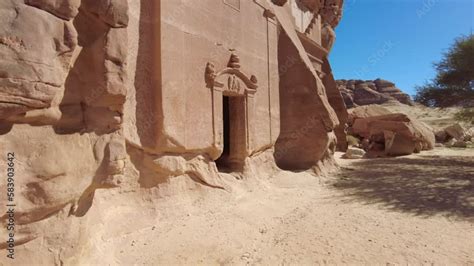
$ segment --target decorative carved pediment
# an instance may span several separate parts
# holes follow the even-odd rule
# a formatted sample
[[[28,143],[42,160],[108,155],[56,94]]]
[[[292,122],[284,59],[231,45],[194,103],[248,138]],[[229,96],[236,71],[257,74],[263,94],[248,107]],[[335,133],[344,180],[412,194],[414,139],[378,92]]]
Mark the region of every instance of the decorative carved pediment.
[[[254,94],[258,88],[257,79],[253,74],[249,77],[240,70],[240,61],[238,56],[234,52],[231,56],[227,67],[217,72],[215,71],[215,67],[213,63],[208,62],[206,66],[205,77],[206,83],[208,88],[219,88],[223,89],[223,94],[233,95],[237,95]]]
[[[286,4],[288,0],[272,0],[272,1],[275,5],[282,6]]]

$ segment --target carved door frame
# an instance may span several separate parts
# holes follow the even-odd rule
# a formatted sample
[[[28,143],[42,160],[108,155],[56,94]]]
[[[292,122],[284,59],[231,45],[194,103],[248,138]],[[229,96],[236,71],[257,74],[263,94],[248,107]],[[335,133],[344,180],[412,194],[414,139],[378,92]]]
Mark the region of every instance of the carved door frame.
[[[222,125],[223,117],[222,102],[224,96],[233,97],[239,97],[243,99],[244,108],[244,114],[242,114],[244,118],[245,144],[237,148],[237,154],[231,155],[236,160],[240,163],[244,162],[245,158],[249,156],[252,150],[253,144],[253,129],[251,126],[251,121],[254,121],[255,105],[255,94],[258,88],[257,79],[254,75],[248,76],[240,70],[240,65],[238,56],[233,53],[226,68],[216,72],[213,64],[209,62],[206,66],[205,78],[208,89],[211,89],[213,129],[214,141],[213,145],[223,152],[223,134]]]

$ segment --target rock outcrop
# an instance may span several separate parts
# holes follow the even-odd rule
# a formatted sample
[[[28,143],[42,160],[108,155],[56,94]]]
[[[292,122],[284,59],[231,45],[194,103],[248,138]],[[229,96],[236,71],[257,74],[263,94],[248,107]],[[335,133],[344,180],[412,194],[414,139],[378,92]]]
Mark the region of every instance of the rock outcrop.
[[[449,147],[458,147],[463,148],[467,147],[469,143],[474,139],[474,127],[469,129],[465,129],[462,125],[456,123],[435,132],[436,143],[441,143]]]
[[[372,105],[362,106],[355,108],[353,108],[349,110],[348,121],[348,125],[351,127],[356,119],[373,117],[376,116],[391,114],[392,112],[382,106],[373,104]]]
[[[112,199],[131,205],[127,216],[142,215],[143,210],[137,211],[145,201],[155,215],[159,204],[150,204],[158,198],[195,190],[210,191],[232,190],[228,185],[243,177],[265,178],[282,168],[289,170],[313,169],[317,174],[333,167],[333,155],[337,145],[345,149],[344,129],[347,113],[328,61],[328,52],[334,42],[334,30],[342,15],[342,0],[304,1],[304,5],[291,6],[283,1],[235,1],[56,0],[0,0],[0,148],[4,155],[0,156],[0,165],[10,167],[15,173],[15,236],[19,254],[15,263],[25,265],[100,264],[87,260],[91,252],[102,253],[100,242],[136,226],[142,220],[124,218]],[[108,223],[117,224],[110,236],[94,226],[107,227]],[[0,181],[0,190],[4,195],[9,185],[4,177]],[[308,29],[294,30],[303,17]],[[9,214],[2,213],[0,219],[4,226],[9,220]],[[1,226],[0,235],[7,236],[6,227]],[[105,264],[117,262],[104,257]],[[0,206],[8,204],[2,196]],[[2,242],[0,250],[9,246]]]
[[[116,188],[126,183],[125,172],[128,160],[126,142],[121,130],[127,91],[128,4],[127,0],[82,0],[7,0],[0,2],[0,102],[0,145],[2,152],[11,154],[10,171],[14,174],[15,194],[8,202],[15,204],[16,246],[24,245],[24,253],[15,259],[20,264],[48,264],[48,256],[38,252],[38,239],[43,239],[50,250],[58,248],[52,239],[69,231],[63,220],[67,217],[82,217],[88,212],[97,190]],[[1,191],[7,191],[5,180],[1,179],[0,186]],[[7,158],[2,155],[0,163],[7,166]],[[10,218],[2,213],[2,225]],[[4,225],[0,231],[1,235],[7,235]],[[6,205],[5,199],[1,197],[1,204]],[[69,249],[65,254],[76,251]],[[7,248],[1,243],[0,249]],[[68,237],[64,237],[65,242],[69,241]]]
[[[374,104],[381,104],[391,100],[395,100],[401,103],[409,105],[413,105],[413,101],[411,100],[410,96],[404,93],[392,82],[380,79],[377,79],[372,81],[368,80],[367,81],[359,80],[337,80],[338,87],[342,94],[346,105],[349,108],[365,105]]]
[[[302,33],[294,32],[295,25],[290,20],[298,22],[307,14],[309,10],[296,10],[302,17],[296,18],[289,15],[286,7],[275,7],[274,10],[277,18],[283,29],[278,41],[278,61],[287,65],[279,69],[280,97],[280,134],[275,145],[275,159],[278,166],[286,170],[296,170],[309,169],[319,162],[332,159],[332,155],[336,148],[337,139],[335,130],[341,133],[340,120],[344,120],[346,115],[342,113],[338,114],[335,110],[342,106],[342,98],[337,89],[330,67],[326,63],[329,47],[324,47],[324,41],[321,46],[314,47],[305,51],[305,47],[312,45],[305,38],[300,38]],[[334,27],[339,22],[342,9],[342,0],[326,1],[320,10],[312,10],[313,14],[319,14],[313,17],[314,22],[324,11],[329,13],[321,18],[323,24],[333,23]],[[317,27],[312,29],[317,33],[322,30]],[[292,58],[297,58],[292,63],[288,60]],[[307,34],[311,37],[311,31],[306,31]],[[309,23],[308,29],[313,26]],[[320,60],[314,59],[323,56]]]
[[[429,150],[434,148],[435,142],[435,136],[430,127],[423,123],[413,118],[401,113],[392,113],[383,107],[375,105],[356,107],[350,111],[349,127],[348,132],[353,136],[360,138],[361,146],[368,152],[368,156],[395,156],[406,155],[419,152],[423,150]]]

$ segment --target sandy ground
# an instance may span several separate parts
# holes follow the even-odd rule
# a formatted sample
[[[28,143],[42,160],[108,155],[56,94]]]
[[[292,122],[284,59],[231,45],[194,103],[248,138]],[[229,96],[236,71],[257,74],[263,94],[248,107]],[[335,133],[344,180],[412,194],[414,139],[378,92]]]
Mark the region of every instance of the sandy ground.
[[[343,264],[423,264],[474,265],[474,150],[439,149],[417,155],[388,159],[356,160],[339,160],[342,169],[331,177],[321,178],[305,172],[296,174],[283,172],[268,180],[251,179],[239,181],[242,185],[231,192],[204,191],[198,190],[185,196],[171,196],[159,204],[159,214],[151,221],[141,221],[139,217],[150,217],[145,213],[134,213],[136,221],[127,234],[114,234],[112,225],[104,226],[97,253],[97,261],[91,259],[91,263],[101,261],[101,265],[113,264],[144,265],[169,264],[242,265]]]
[[[415,103],[415,105],[409,107],[406,105],[396,102],[389,101],[387,103],[380,105],[386,108],[392,112],[399,113],[404,113],[410,116],[414,117],[418,120],[424,122],[436,130],[443,129],[448,126],[452,125],[455,121],[460,124],[466,128],[472,127],[474,125],[461,121],[456,121],[455,116],[462,108],[457,107],[439,108],[435,108],[427,107],[423,105]]]

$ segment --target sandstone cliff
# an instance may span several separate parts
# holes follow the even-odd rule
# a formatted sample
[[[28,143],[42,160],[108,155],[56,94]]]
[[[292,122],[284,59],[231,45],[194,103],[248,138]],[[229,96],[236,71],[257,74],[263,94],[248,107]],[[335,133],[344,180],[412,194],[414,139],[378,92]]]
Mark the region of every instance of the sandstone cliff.
[[[105,238],[127,233],[128,228],[140,226],[141,214],[156,218],[158,198],[196,191],[232,191],[232,185],[244,178],[266,178],[279,171],[276,162],[293,169],[302,161],[306,170],[321,171],[332,165],[337,136],[344,138],[343,127],[347,114],[331,72],[327,56],[335,37],[333,29],[341,18],[343,0],[306,1],[308,5],[292,7],[284,1],[278,6],[267,1],[37,0],[0,0],[0,151],[14,154],[14,160],[0,155],[0,167],[10,164],[15,173],[15,234],[19,264],[56,265],[98,263],[90,260],[91,254],[99,254],[105,262],[114,262],[100,249]],[[312,17],[308,32],[295,30],[296,18],[291,14]],[[2,213],[0,236],[7,235],[8,214]],[[138,219],[125,219],[123,211],[116,211],[117,205],[128,206],[126,214]],[[0,181],[0,193],[7,191],[7,182],[3,177]],[[223,173],[226,166],[233,166],[232,175]],[[113,224],[110,236],[103,233],[109,224]],[[219,159],[228,158],[227,165],[219,166]],[[0,251],[9,247],[1,242]],[[6,200],[2,196],[0,205],[5,206]]]
[[[374,80],[369,80],[365,81],[361,80],[337,80],[338,87],[343,97],[347,107],[350,108],[357,106],[373,104],[381,104],[393,100],[409,105],[413,105],[413,102],[409,95],[403,93],[400,89],[396,87],[395,83],[381,79]]]

